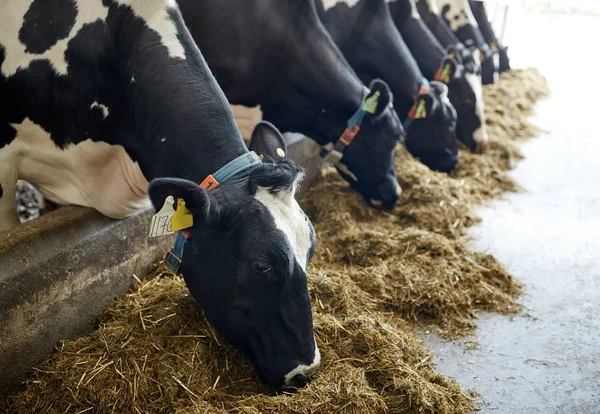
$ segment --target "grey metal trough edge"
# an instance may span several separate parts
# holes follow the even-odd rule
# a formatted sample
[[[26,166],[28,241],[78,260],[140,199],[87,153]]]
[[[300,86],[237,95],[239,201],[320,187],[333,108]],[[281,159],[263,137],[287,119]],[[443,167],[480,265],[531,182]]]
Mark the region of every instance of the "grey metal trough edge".
[[[0,232],[0,395],[14,392],[35,366],[44,361],[60,341],[81,336],[95,328],[99,314],[117,298],[127,293],[135,282],[134,274],[142,278],[173,243],[173,236],[148,240],[147,231],[152,212],[145,211],[123,220],[111,220],[88,208],[67,206],[8,231]],[[301,189],[301,196],[318,176],[321,165],[318,145],[305,137],[295,134],[286,134],[289,157],[304,167],[306,174]]]

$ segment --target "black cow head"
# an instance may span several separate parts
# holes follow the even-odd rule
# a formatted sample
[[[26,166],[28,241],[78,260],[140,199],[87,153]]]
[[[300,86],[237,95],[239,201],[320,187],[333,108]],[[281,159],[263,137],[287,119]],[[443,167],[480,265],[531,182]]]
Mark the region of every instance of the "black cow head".
[[[380,80],[374,80],[370,86],[370,96],[379,93],[378,105],[374,114],[367,114],[360,129],[372,132],[368,135],[358,136],[346,150],[343,157],[336,167],[341,175],[371,204],[378,207],[393,208],[400,196],[401,190],[397,181],[394,160],[396,146],[402,135],[402,128],[401,123],[393,108],[393,96],[387,84]],[[389,120],[382,120],[383,117],[389,117]]]
[[[319,368],[320,356],[313,333],[311,308],[307,288],[306,267],[313,254],[316,242],[314,229],[293,196],[303,172],[299,166],[281,157],[286,148],[281,134],[269,124],[261,123],[255,129],[251,142],[251,149],[264,156],[263,164],[246,173],[235,176],[210,192],[200,187],[197,183],[181,179],[162,178],[152,181],[149,190],[151,200],[156,209],[160,209],[166,197],[183,198],[194,219],[191,235],[185,247],[181,270],[190,292],[203,309],[209,321],[234,345],[244,351],[252,359],[258,375],[264,382],[274,387],[302,385]]]
[[[458,116],[457,127],[457,137],[472,151],[483,149],[487,142],[487,134],[485,122],[483,102],[480,95],[481,91],[481,87],[477,85],[480,81],[474,75],[465,71],[464,67],[461,63],[461,56],[457,51],[451,50],[449,54],[443,59],[439,70],[436,75],[436,79],[446,84],[449,89],[449,98],[451,102],[456,110]]]
[[[456,111],[448,99],[448,89],[446,85],[437,81],[432,81],[430,91],[419,93],[415,101],[415,105],[409,115],[413,120],[407,129],[406,146],[410,153],[430,168],[438,171],[449,172],[456,167],[459,157],[455,131],[457,119]]]
[[[481,51],[481,77],[483,85],[493,84],[497,82],[498,78],[499,68],[499,57],[497,49],[486,48]]]
[[[396,203],[400,195],[400,188],[397,181],[394,161],[395,149],[403,134],[402,124],[393,108],[393,95],[386,83],[376,79],[371,82],[367,99],[377,94],[377,105],[374,113],[366,113],[357,135],[346,149],[341,160],[336,166],[339,173],[372,205],[377,207],[392,208]],[[306,113],[281,106],[263,108],[264,117],[276,123],[281,129],[293,131],[298,130],[295,126],[306,122]],[[303,131],[308,133],[323,145],[327,142],[323,138],[323,130],[308,131],[311,127],[304,124]],[[331,124],[320,117],[326,118],[332,115],[314,113],[315,127]],[[335,138],[342,134],[344,125],[339,125]],[[313,106],[318,108],[318,102]],[[296,107],[302,108],[300,104]],[[348,118],[353,114],[349,113]]]
[[[508,46],[504,46],[502,47],[498,46],[497,51],[498,49],[499,57],[499,71],[500,73],[508,71],[511,69],[509,56],[508,55]]]

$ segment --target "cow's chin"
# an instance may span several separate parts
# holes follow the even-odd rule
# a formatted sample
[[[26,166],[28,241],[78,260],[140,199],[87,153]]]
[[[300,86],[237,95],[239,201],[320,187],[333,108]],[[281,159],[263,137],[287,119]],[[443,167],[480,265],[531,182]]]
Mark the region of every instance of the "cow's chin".
[[[446,150],[441,151],[428,151],[420,153],[414,154],[413,155],[418,158],[424,164],[432,170],[445,173],[450,173],[457,167],[459,159],[459,154]]]

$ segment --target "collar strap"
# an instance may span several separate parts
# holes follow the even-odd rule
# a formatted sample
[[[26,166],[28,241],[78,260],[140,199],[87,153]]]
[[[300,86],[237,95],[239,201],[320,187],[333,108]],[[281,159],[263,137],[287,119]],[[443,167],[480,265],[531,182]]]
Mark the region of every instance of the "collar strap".
[[[378,97],[378,91],[373,97],[377,96],[373,104],[373,102],[369,102],[371,98],[367,98],[371,91],[367,87],[363,86],[363,97],[358,109],[348,120],[346,128],[335,142],[326,145],[321,148],[320,156],[326,161],[334,165],[339,164],[345,151],[350,145],[360,130],[360,126],[366,113],[375,113],[377,104],[376,100]]]
[[[216,188],[227,180],[242,172],[256,167],[263,162],[255,152],[251,151],[238,157],[231,161],[214,173],[206,177],[199,186],[210,191]],[[166,267],[174,273],[179,274],[181,264],[185,247],[187,241],[191,236],[191,230],[188,229],[178,232],[174,246],[167,254],[165,261]]]
[[[416,98],[407,116],[407,117],[403,123],[404,131],[405,129],[405,133],[411,125],[414,119],[418,119],[417,115],[418,106],[420,102],[418,95],[430,92],[431,89],[429,81],[425,78],[423,78],[422,83],[420,87]]]
[[[214,173],[209,175],[200,183],[200,187],[210,190],[217,188],[220,184],[239,173],[244,171],[261,163],[261,160],[255,152],[251,151],[238,157],[227,164]]]

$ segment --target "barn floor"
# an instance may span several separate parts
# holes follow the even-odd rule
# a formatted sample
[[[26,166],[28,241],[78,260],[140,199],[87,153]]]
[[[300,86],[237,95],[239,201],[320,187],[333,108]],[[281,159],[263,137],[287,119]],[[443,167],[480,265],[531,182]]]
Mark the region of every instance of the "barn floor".
[[[600,68],[599,56],[589,51],[578,39],[587,39],[600,24],[600,18],[524,16],[528,24],[513,23],[512,39],[508,40],[513,58],[518,64],[538,67],[548,79],[553,96],[538,105],[534,122],[550,132],[521,146],[526,157],[511,174],[526,191],[512,194],[481,211],[483,223],[472,230],[475,248],[493,253],[524,286],[523,302],[528,316],[511,318],[498,315],[481,315],[474,341],[445,342],[429,333],[423,336],[434,351],[440,372],[455,379],[467,389],[473,389],[480,393],[482,413],[600,413],[600,134],[598,130],[598,102],[600,83],[596,80],[588,81],[582,77],[586,68]]]

